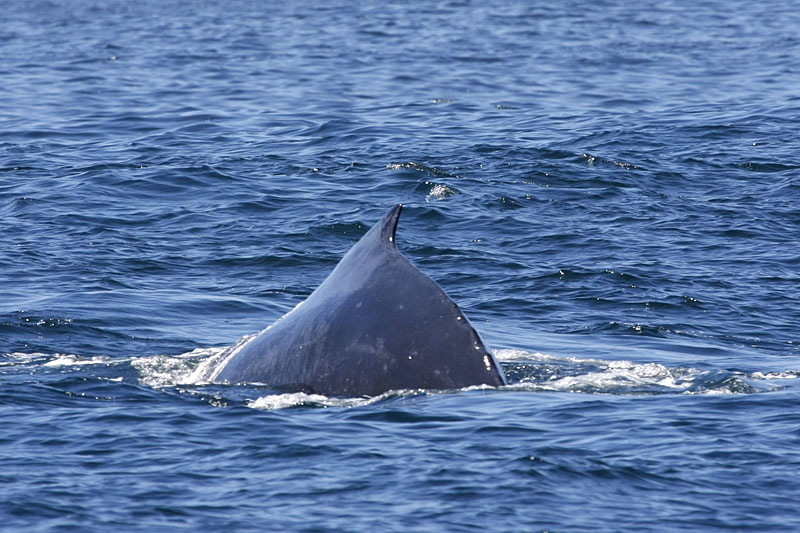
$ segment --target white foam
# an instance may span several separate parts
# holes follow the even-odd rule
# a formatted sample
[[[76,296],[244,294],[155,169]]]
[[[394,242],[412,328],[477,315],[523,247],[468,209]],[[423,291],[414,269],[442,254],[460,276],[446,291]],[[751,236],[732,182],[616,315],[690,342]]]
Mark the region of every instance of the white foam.
[[[255,400],[251,400],[246,403],[247,406],[255,409],[270,410],[276,410],[293,407],[303,406],[327,408],[331,407],[348,408],[366,406],[382,399],[387,395],[381,395],[374,397],[350,398],[329,397],[322,395],[315,394],[299,393],[276,394],[260,397]]]
[[[784,371],[780,372],[768,372],[764,373],[760,372],[755,372],[750,376],[754,379],[762,380],[779,379],[797,379],[800,375],[800,371]]]
[[[429,202],[432,200],[441,200],[457,194],[457,191],[445,185],[441,184],[434,184],[430,191],[426,196],[425,201]],[[428,181],[426,184],[430,184]]]
[[[685,391],[693,385],[694,379],[688,376],[700,374],[700,371],[695,370],[679,377],[675,376],[667,367],[656,363],[636,364],[626,361],[611,361],[606,369],[580,375],[558,378],[539,384],[544,388],[551,390],[568,391],[576,391],[599,390],[616,391],[627,388],[633,389],[638,388],[657,387]]]
[[[547,354],[540,352],[530,352],[519,349],[501,349],[493,351],[497,360],[503,362],[513,362],[517,361],[526,362],[542,362],[557,361],[581,363],[605,363],[606,361],[599,359],[581,359],[576,357],[566,356],[558,356]]]
[[[186,378],[185,384],[196,384],[212,382],[231,358],[237,354],[246,344],[255,338],[259,334],[253,334],[242,337],[239,341],[228,347],[213,349],[212,353],[208,354]]]
[[[50,367],[86,366],[88,365],[109,364],[113,362],[109,357],[97,356],[89,358],[84,358],[78,355],[68,354],[54,354],[52,359],[41,366]]]
[[[522,367],[506,390],[556,391],[598,394],[731,394],[773,390],[780,385],[767,381],[794,379],[800,377],[797,371],[743,373],[720,370],[704,370],[688,367],[671,367],[655,362],[638,363],[628,360],[608,360],[555,355],[516,349],[504,349],[495,351],[496,358],[505,363],[533,363],[528,367]],[[154,387],[210,384],[228,360],[257,335],[248,335],[229,347],[196,349],[178,356],[163,356],[134,357],[127,360],[140,374],[140,383]],[[248,406],[256,409],[273,410],[299,406],[330,407],[355,407],[368,404],[384,397],[368,398],[336,398],[304,393],[269,394],[247,402]],[[121,362],[101,357],[83,359],[74,355],[58,355],[43,366],[73,366]],[[32,359],[33,354],[20,354],[20,358]],[[464,390],[471,390],[477,387],[469,387]]]
[[[130,360],[132,365],[140,374],[140,382],[145,385],[153,387],[165,387],[179,385],[190,385],[204,382],[199,376],[198,371],[203,365],[213,361],[222,353],[230,348],[227,347],[215,348],[198,348],[177,356],[160,355],[143,357],[135,357]]]
[[[7,361],[0,361],[0,366],[10,366],[29,363],[42,359],[50,359],[53,355],[36,352],[32,353],[13,352],[5,355],[11,360]]]
[[[788,379],[800,376],[797,372],[758,373],[749,374],[725,371],[711,371],[688,367],[671,367],[655,362],[637,363],[627,360],[582,359],[574,357],[554,356],[537,352],[533,353],[522,350],[498,350],[496,354],[499,360],[509,363],[528,362],[547,370],[538,372],[530,368],[530,374],[511,384],[508,388],[525,390],[620,394],[662,394],[666,393],[689,394],[736,394],[772,390],[771,388],[755,384],[747,380]]]

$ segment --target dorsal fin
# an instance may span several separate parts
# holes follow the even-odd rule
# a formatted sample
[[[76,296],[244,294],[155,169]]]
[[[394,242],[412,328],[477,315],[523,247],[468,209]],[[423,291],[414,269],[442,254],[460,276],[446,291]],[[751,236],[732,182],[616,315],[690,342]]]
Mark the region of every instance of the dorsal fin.
[[[402,209],[402,204],[397,204],[387,212],[379,222],[372,228],[379,230],[381,243],[390,243],[392,247],[396,247],[395,238],[396,230]]]
[[[497,386],[506,384],[502,370],[461,311],[434,281],[416,268],[396,247],[395,234],[402,206],[398,204],[389,210],[348,252],[324,281],[305,301],[225,360],[224,367],[215,374],[214,380],[234,382],[259,382],[295,390],[303,390],[329,395],[376,395],[390,390],[411,389],[450,389],[482,384]]]

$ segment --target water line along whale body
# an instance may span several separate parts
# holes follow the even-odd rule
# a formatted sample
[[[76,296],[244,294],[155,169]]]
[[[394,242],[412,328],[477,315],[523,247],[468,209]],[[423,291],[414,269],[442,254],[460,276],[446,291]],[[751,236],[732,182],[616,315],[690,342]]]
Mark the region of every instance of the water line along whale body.
[[[394,235],[403,205],[397,204],[355,244],[318,288],[302,303],[226,358],[210,377],[212,381],[234,383],[263,383],[283,389],[335,396],[374,396],[390,390],[411,389],[453,389],[482,384],[497,386],[505,384],[504,372],[459,308],[432,279],[425,275],[397,250]]]

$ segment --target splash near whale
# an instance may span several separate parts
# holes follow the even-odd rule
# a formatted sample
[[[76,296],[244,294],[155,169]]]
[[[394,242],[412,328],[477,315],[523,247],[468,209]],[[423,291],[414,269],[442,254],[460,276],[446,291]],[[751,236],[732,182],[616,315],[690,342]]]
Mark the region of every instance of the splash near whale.
[[[503,371],[462,312],[437,284],[402,255],[396,247],[395,234],[402,207],[398,203],[353,246],[319,287],[297,307],[224,359],[210,377],[211,381],[234,383],[262,383],[288,390],[302,391],[331,396],[374,396],[391,390],[412,389],[455,389],[475,385],[499,386],[506,384]]]

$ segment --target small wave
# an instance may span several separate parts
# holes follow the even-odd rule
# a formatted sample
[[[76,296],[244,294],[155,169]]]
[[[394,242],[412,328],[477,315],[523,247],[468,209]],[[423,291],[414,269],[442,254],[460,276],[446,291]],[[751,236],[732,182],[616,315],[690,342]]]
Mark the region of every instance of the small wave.
[[[437,184],[426,180],[423,186],[431,188],[425,197],[425,201],[429,203],[432,200],[442,200],[454,195],[458,194],[458,191],[444,184]]]
[[[559,357],[546,354],[526,352],[522,350],[497,350],[496,355],[502,364],[510,383],[509,388],[528,390],[572,392],[596,394],[638,394],[647,395],[670,394],[750,394],[776,390],[782,387],[769,381],[779,379],[791,379],[800,377],[800,373],[792,371],[780,372],[746,372],[719,369],[705,370],[688,367],[670,367],[656,362],[638,363],[626,360],[581,359],[574,357]]]
[[[57,353],[49,354],[37,352],[29,353],[14,352],[6,355],[7,360],[0,362],[0,366],[31,366],[31,365],[48,368],[69,367],[82,367],[96,365],[109,365],[113,364],[117,361],[107,356],[98,356],[86,357],[74,354],[65,354]]]
[[[460,178],[461,176],[436,167],[427,165],[412,161],[404,163],[391,163],[386,165],[386,169],[391,171],[410,170],[420,172],[429,175],[452,178]]]
[[[766,380],[775,379],[796,379],[800,377],[800,371],[790,371],[772,372],[768,372],[764,373],[760,372],[755,372],[750,375],[754,379]]]
[[[53,355],[37,352],[29,353],[15,352],[6,354],[3,358],[7,360],[0,360],[0,366],[13,366],[38,362],[51,359]]]

